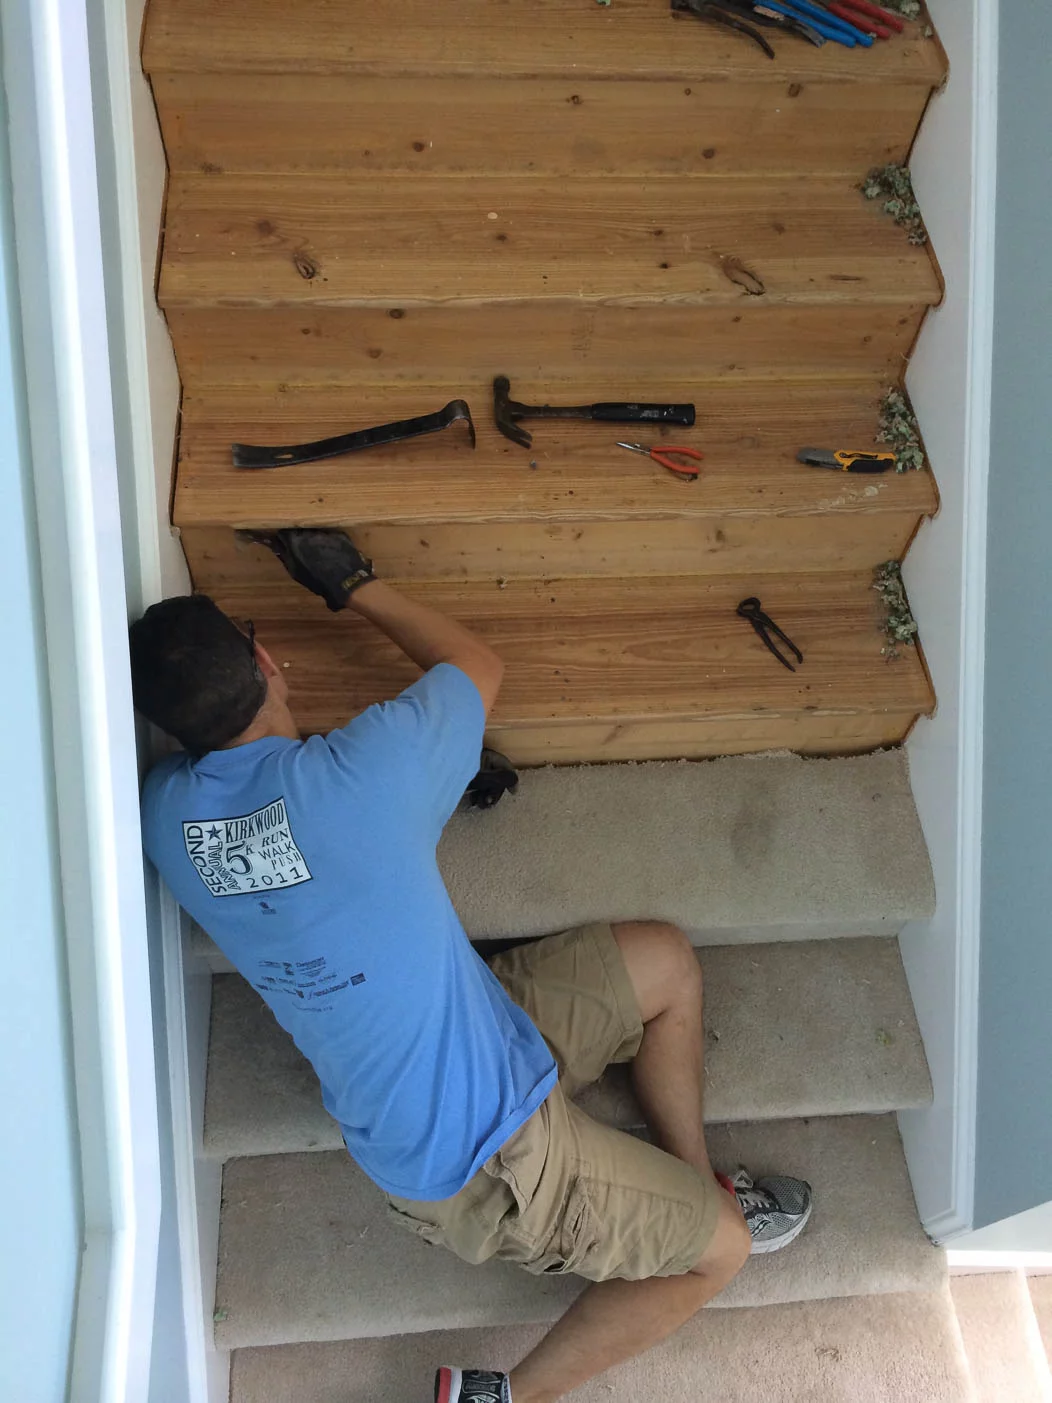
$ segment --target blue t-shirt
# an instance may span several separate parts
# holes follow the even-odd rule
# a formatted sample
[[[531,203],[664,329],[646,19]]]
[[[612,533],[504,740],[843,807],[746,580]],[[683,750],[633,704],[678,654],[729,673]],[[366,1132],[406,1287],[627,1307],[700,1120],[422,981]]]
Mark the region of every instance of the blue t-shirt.
[[[342,729],[301,742],[273,736],[193,760],[183,753],[165,758],[150,771],[143,790],[144,845],[177,899],[263,997],[319,1074],[325,1106],[341,1125],[347,1148],[368,1175],[386,1192],[411,1199],[434,1200],[453,1196],[548,1096],[557,1078],[552,1053],[527,1015],[510,998],[467,939],[437,867],[436,848],[442,830],[478,767],[485,717],[478,689],[462,670],[440,663],[395,700],[372,706]]]

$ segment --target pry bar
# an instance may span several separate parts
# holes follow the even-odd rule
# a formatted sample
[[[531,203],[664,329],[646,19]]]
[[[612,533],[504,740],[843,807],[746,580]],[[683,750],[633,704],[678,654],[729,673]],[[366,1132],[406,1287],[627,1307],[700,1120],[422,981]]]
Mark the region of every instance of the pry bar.
[[[468,404],[462,399],[454,399],[436,412],[299,445],[259,446],[236,443],[231,446],[234,467],[250,469],[264,469],[298,465],[377,447],[442,430],[459,421],[466,423],[472,449],[476,444],[475,429]]]

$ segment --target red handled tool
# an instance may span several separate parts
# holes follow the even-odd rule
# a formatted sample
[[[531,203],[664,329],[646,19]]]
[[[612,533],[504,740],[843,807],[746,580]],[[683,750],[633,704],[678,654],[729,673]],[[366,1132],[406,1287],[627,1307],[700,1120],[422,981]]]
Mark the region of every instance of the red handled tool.
[[[904,22],[900,17],[866,0],[826,0],[826,7],[831,13],[853,25],[864,32],[886,40],[893,37],[892,31],[900,33],[904,31]]]
[[[649,447],[636,443],[618,442],[616,446],[647,456],[683,480],[694,481],[698,478],[700,470],[694,466],[695,462],[703,460],[704,454],[699,451],[689,447],[670,446],[666,447]],[[688,461],[674,462],[672,455],[677,455]]]

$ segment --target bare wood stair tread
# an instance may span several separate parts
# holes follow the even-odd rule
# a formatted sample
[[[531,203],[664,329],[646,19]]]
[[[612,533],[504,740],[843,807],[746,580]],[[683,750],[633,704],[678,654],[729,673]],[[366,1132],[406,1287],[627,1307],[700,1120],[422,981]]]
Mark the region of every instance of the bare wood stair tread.
[[[143,62],[148,72],[210,70],[397,75],[595,76],[693,80],[765,77],[867,83],[919,80],[939,84],[947,68],[940,44],[923,36],[922,25],[909,24],[903,36],[865,51],[852,51],[832,43],[819,50],[800,40],[777,38],[775,62],[765,58],[750,42],[685,16],[670,15],[666,0],[620,0],[610,8],[573,0],[516,0],[499,5],[490,0],[462,0],[450,5],[420,0],[299,0],[294,15],[284,0],[152,0],[146,31]]]
[[[883,655],[882,607],[869,575],[769,575],[762,578],[763,605],[805,654],[806,663],[795,673],[781,667],[735,610],[739,601],[755,591],[750,577],[696,577],[490,582],[412,582],[406,591],[471,626],[502,654],[508,669],[487,733],[495,737],[518,726],[714,718],[749,718],[807,714],[819,721],[846,714],[914,715],[932,710],[934,698],[919,651],[909,647],[894,661]],[[329,615],[322,604],[290,582],[275,560],[273,585],[232,586],[216,593],[217,602],[232,615],[253,617],[260,638],[287,674],[293,712],[306,732],[330,730],[373,702],[395,695],[419,673],[378,631],[353,614]]]
[[[515,176],[416,178],[323,172],[272,174],[175,174],[169,192],[159,299],[163,306],[409,306],[436,303],[493,304],[562,298],[626,306],[655,302],[682,306],[858,304],[935,305],[942,295],[939,274],[927,249],[910,245],[901,229],[844,177],[713,179],[593,177],[572,182]]]
[[[939,503],[931,473],[889,473],[872,477],[817,470],[799,465],[795,452],[804,445],[878,448],[874,438],[883,387],[879,381],[706,382],[671,380],[582,381],[560,384],[513,381],[512,394],[528,402],[572,403],[641,398],[698,404],[698,422],[693,429],[665,429],[660,435],[642,426],[567,421],[531,422],[535,443],[529,451],[512,444],[493,425],[490,380],[454,385],[204,387],[185,393],[173,519],[178,526],[348,525],[379,522],[425,525],[444,522],[558,522],[899,513],[931,514]],[[460,429],[371,451],[289,468],[248,472],[231,465],[232,442],[299,443],[429,411],[458,395],[469,399],[479,438],[474,452]],[[618,440],[692,444],[706,453],[698,483],[682,484],[654,463],[615,447]]]

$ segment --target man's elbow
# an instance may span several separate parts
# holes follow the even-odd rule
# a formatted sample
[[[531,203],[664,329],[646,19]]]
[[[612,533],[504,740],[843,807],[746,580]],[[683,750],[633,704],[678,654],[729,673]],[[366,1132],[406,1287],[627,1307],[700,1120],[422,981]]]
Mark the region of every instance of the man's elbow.
[[[464,668],[478,687],[487,714],[491,710],[501,686],[505,669],[504,659],[485,644]]]

